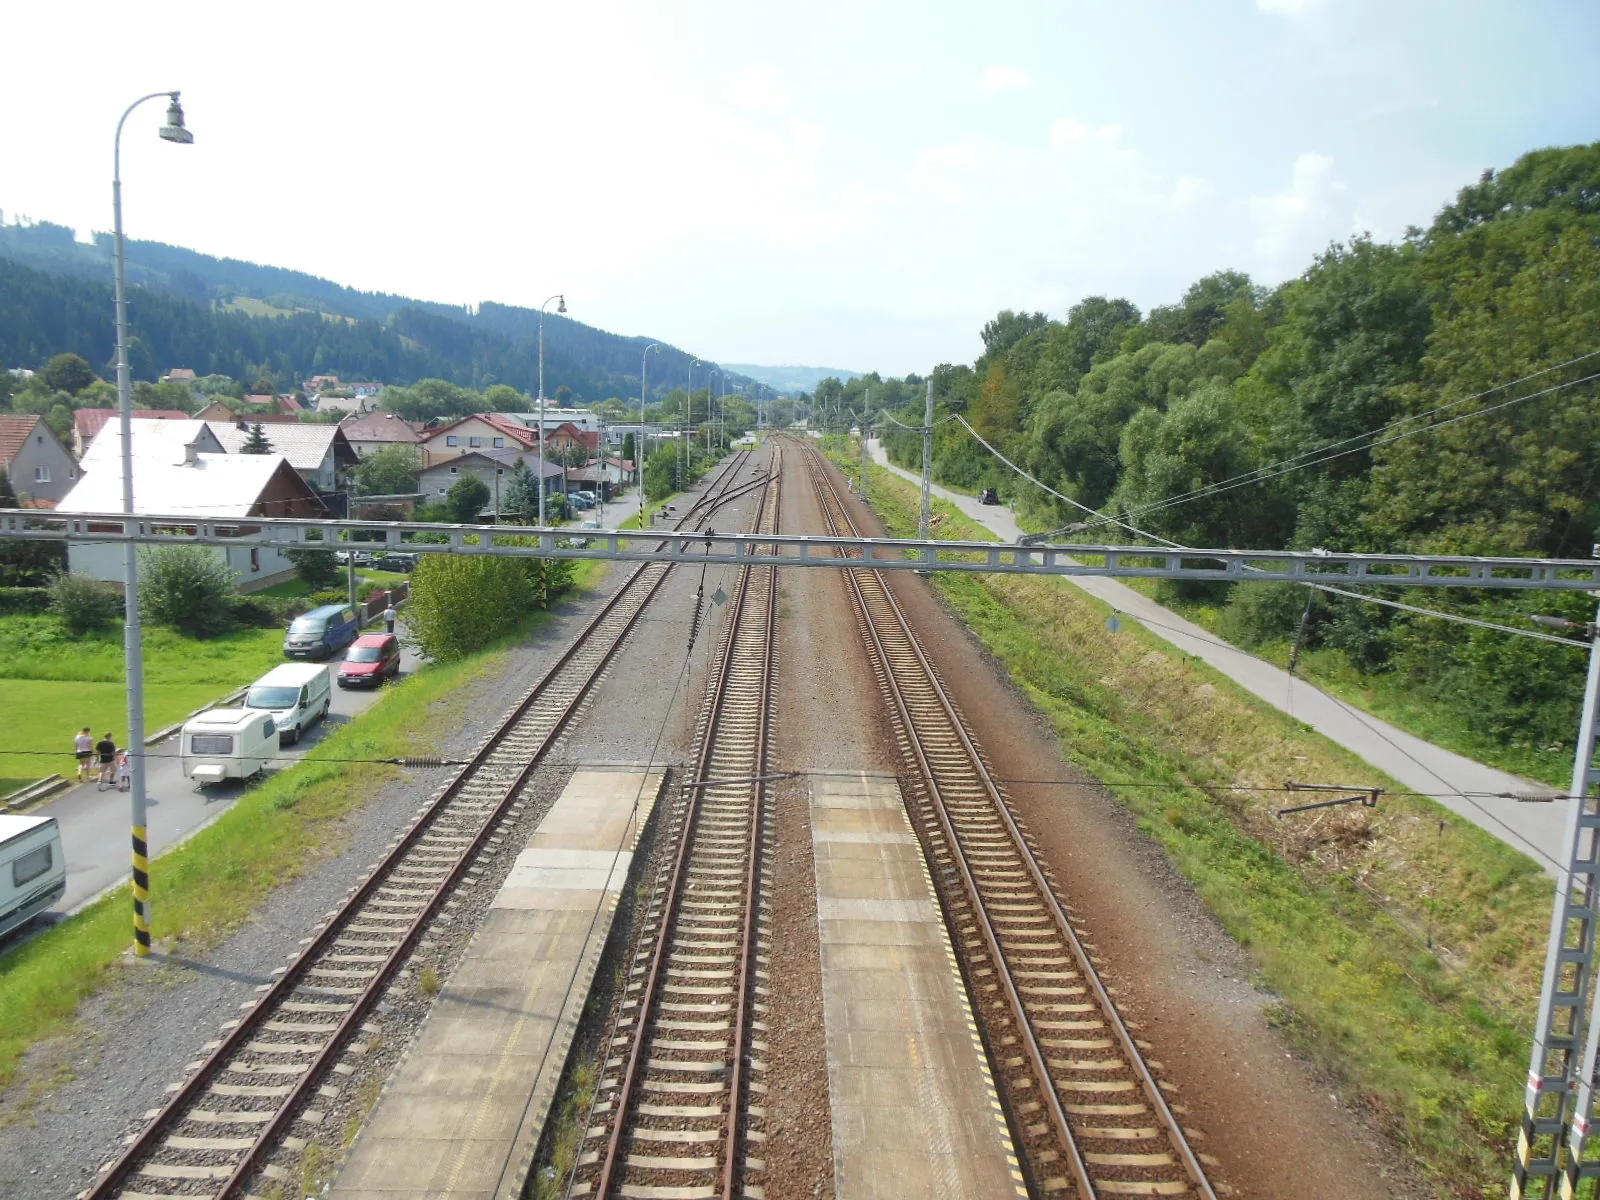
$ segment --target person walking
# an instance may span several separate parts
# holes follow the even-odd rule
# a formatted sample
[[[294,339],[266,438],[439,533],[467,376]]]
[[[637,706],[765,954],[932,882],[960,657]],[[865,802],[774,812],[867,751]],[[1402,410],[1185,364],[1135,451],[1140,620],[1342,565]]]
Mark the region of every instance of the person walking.
[[[392,593],[386,593],[386,608],[383,613],[387,633],[394,634],[397,614],[392,602]]]
[[[127,751],[123,750],[117,755],[116,772],[116,785],[119,791],[127,792],[131,790],[131,762]]]
[[[117,748],[111,732],[107,731],[101,740],[95,743],[94,748],[99,768],[99,782],[102,788],[114,783],[115,761],[117,753]]]
[[[75,752],[78,768],[78,782],[84,782],[88,780],[92,761],[94,754],[94,740],[90,731],[90,727],[85,726],[74,738]]]

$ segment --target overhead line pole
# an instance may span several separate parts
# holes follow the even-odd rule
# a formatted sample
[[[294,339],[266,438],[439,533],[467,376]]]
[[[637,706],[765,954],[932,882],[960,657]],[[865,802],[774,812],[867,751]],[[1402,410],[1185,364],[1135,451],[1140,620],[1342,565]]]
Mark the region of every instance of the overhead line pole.
[[[933,454],[934,404],[932,376],[926,381],[925,400],[925,420],[923,430],[923,460],[919,520],[919,540],[928,540],[931,523],[931,479]]]

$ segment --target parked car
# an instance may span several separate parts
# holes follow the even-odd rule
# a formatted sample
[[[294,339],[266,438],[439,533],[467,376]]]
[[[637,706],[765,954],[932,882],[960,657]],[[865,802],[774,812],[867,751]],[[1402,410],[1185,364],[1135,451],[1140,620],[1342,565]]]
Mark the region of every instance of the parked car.
[[[997,505],[1000,503],[996,488],[991,487],[983,490],[979,499],[981,504],[986,505]]]
[[[567,500],[568,504],[575,508],[585,510],[594,508],[594,501],[585,497],[583,493],[579,492],[567,493]]]
[[[52,906],[65,892],[66,868],[56,817],[0,815],[0,937]]]
[[[271,716],[257,709],[210,709],[186,721],[180,736],[183,775],[201,785],[232,779],[248,779],[261,774],[278,749],[279,741],[276,727]]]
[[[349,645],[360,633],[360,622],[355,610],[349,606],[337,605],[325,605],[294,619],[287,631],[283,647],[285,655],[292,658],[325,658]]]
[[[599,495],[593,490],[584,489],[579,491],[574,494],[586,500],[592,505],[599,503]]]
[[[305,663],[286,663],[275,667],[249,688],[244,703],[244,708],[267,711],[272,715],[282,746],[298,742],[302,734],[312,723],[325,717],[331,705],[331,671],[328,666]]]
[[[399,639],[392,633],[373,633],[360,636],[349,649],[344,660],[340,665],[337,678],[340,687],[379,686],[386,679],[397,677],[400,669],[401,653]]]
[[[378,554],[371,559],[369,566],[375,570],[408,573],[415,569],[419,556],[413,553],[405,552]]]
[[[345,550],[335,551],[335,559],[342,564],[350,562],[353,556],[355,566],[360,567],[370,566],[373,555],[367,551]]]

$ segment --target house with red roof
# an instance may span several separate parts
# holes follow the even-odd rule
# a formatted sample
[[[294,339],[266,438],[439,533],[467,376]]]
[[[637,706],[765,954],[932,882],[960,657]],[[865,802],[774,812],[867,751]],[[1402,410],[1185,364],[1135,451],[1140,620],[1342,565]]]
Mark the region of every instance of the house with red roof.
[[[531,450],[537,448],[537,439],[534,432],[513,419],[494,413],[481,413],[467,416],[422,432],[420,442],[426,466],[477,450],[514,449],[520,448]]]
[[[4,471],[23,507],[52,507],[70,491],[77,481],[79,466],[46,422],[37,415],[0,414],[0,471]]]

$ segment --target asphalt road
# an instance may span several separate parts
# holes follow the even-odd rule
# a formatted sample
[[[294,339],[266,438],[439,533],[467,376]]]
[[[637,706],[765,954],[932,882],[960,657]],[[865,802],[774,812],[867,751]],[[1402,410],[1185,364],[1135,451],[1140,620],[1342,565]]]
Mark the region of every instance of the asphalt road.
[[[1217,639],[1214,635],[1125,585],[1108,578],[1074,577],[1062,581],[1102,600],[1184,652],[1201,659],[1254,694],[1355,753],[1408,788],[1433,796],[1440,804],[1534,859],[1549,874],[1560,879],[1568,802],[1522,803],[1514,800],[1486,798],[1483,793],[1507,792],[1551,796],[1558,790],[1485,765],[1425,741],[1342,702],[1276,666]],[[976,498],[934,485],[932,491],[1004,541],[1014,542],[1023,534],[1007,507],[981,505]],[[921,476],[890,464],[880,442],[869,442],[874,462],[919,485]]]
[[[130,804],[128,794],[87,784],[74,787],[29,814],[57,818],[68,870],[66,893],[51,912],[65,915],[129,877],[131,866]],[[177,736],[149,747],[147,766],[148,824],[152,858],[162,853],[219,817],[249,786],[233,781],[200,789],[182,776]],[[377,703],[382,689],[344,689],[334,685],[329,716],[306,732],[298,744],[282,748],[268,770],[281,770],[303,756],[331,732]],[[414,650],[403,646],[401,676],[416,670],[419,662]],[[336,666],[342,655],[327,660]]]

